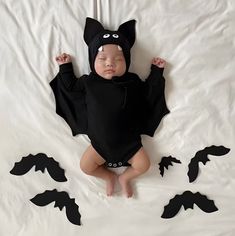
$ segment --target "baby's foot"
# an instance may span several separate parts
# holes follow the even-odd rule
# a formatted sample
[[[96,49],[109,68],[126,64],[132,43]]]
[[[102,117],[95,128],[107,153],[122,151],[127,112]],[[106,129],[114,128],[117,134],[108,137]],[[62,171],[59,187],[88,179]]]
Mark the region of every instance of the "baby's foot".
[[[127,197],[128,198],[129,198],[133,196],[133,192],[132,188],[130,184],[130,181],[125,179],[121,174],[118,179],[121,186],[123,192]]]
[[[110,176],[108,180],[106,180],[106,190],[107,196],[111,196],[113,195],[116,179],[117,177],[115,173],[111,173],[113,174],[110,174]]]

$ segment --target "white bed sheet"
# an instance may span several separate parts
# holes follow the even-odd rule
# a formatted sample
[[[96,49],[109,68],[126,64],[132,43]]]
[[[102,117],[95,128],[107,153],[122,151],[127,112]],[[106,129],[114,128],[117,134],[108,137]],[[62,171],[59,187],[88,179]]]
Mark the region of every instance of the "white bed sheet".
[[[172,0],[168,1],[160,0],[111,0],[84,1],[80,0],[58,0],[25,1],[0,0],[0,54],[1,58],[0,83],[0,236],[78,235],[83,236],[98,235],[126,236],[132,234],[136,236],[156,236],[160,235],[173,236],[235,236],[235,162],[234,158],[235,138],[235,127],[234,123],[235,113],[235,82],[234,78],[235,60],[235,2],[231,0]],[[151,159],[151,168],[147,173],[134,181],[135,198],[126,199],[122,194],[118,185],[112,198],[106,197],[104,184],[101,180],[84,175],[79,168],[79,161],[83,152],[89,144],[89,139],[84,135],[72,137],[70,129],[63,119],[55,113],[55,101],[49,83],[59,70],[54,57],[63,51],[72,54],[76,73],[78,76],[89,72],[87,48],[83,40],[84,23],[87,16],[100,20],[107,28],[116,29],[122,23],[131,19],[137,19],[137,39],[132,51],[132,64],[130,70],[139,74],[144,79],[148,74],[152,56],[164,57],[168,63],[164,73],[166,80],[166,100],[171,113],[165,117],[153,138],[143,136],[143,143]],[[65,170],[68,181],[63,183],[56,182],[46,173],[36,172],[32,170],[22,176],[14,176],[9,173],[15,163],[28,154],[36,154],[41,152],[56,159]],[[164,207],[175,194],[181,194],[185,190],[198,191],[213,199],[219,210],[208,215],[196,206],[186,211],[182,209],[176,217],[167,220],[160,217]],[[41,208],[28,201],[37,194],[55,188],[59,191],[67,191],[71,197],[75,198],[82,216],[80,226],[73,225],[67,220],[64,209],[60,211],[51,204]],[[200,171],[197,181],[189,183],[187,175],[189,162],[196,152],[210,145],[223,145],[231,149],[225,157],[213,157],[205,166],[200,164]],[[176,156],[183,164],[175,164],[166,171],[163,178],[159,175],[158,163],[162,156]]]

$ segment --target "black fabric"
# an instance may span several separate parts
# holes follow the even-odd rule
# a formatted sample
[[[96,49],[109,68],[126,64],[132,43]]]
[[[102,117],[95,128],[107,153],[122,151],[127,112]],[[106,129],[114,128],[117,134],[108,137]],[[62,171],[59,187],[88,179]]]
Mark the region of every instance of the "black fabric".
[[[209,200],[206,195],[202,195],[200,192],[193,193],[190,191],[186,191],[179,195],[175,195],[164,208],[164,211],[161,217],[164,218],[171,218],[175,216],[180,210],[182,206],[183,206],[185,210],[189,209],[193,209],[195,203],[203,212],[210,213],[217,211],[218,209],[215,204],[213,200]]]
[[[20,162],[16,162],[13,168],[10,172],[11,174],[16,175],[23,175],[27,173],[34,165],[35,167],[35,171],[39,171],[39,170],[43,173],[44,173],[46,168],[49,174],[54,180],[59,182],[63,182],[67,181],[67,178],[66,178],[64,173],[64,169],[60,167],[58,162],[53,159],[52,157],[48,157],[45,153],[39,153],[35,155],[30,154],[27,156],[22,158]]]
[[[129,160],[141,147],[141,134],[153,135],[163,116],[170,112],[167,108],[164,95],[165,81],[162,75],[163,70],[153,65],[149,76],[144,83],[136,74],[127,72],[122,77],[115,77],[111,80],[104,79],[92,72],[88,75],[85,75],[78,79],[74,75],[72,63],[60,65],[60,71],[50,84],[54,93],[56,102],[56,112],[65,119],[72,131],[73,135],[80,134],[87,134],[89,137],[93,146],[96,150],[110,165],[110,167],[116,167],[121,166]]]
[[[88,76],[85,75],[78,79],[75,78],[73,71],[72,64],[68,63],[60,66],[60,71],[54,79],[50,83],[55,96],[56,104],[56,113],[62,117],[69,125],[72,131],[72,135],[83,134],[87,134],[87,110],[85,98],[85,93],[84,84],[83,80]]]
[[[61,212],[63,208],[65,208],[67,219],[72,223],[76,225],[81,225],[80,218],[81,220],[81,216],[79,211],[79,207],[76,203],[74,198],[70,198],[69,194],[65,191],[59,192],[55,189],[53,190],[47,190],[44,192],[40,194],[38,194],[30,200],[33,203],[38,206],[45,206],[53,202],[55,202],[55,203],[54,207],[58,207]]]
[[[199,170],[199,163],[201,162],[205,165],[210,160],[208,157],[208,155],[217,156],[222,156],[227,154],[230,150],[230,149],[223,146],[217,146],[213,145],[208,147],[207,147],[202,150],[199,150],[191,160],[188,166],[188,172],[187,174],[189,178],[189,182],[192,182],[196,180],[198,176]]]
[[[176,158],[171,156],[166,156],[168,157],[162,157],[160,162],[159,164],[159,168],[161,176],[163,177],[164,173],[164,168],[168,169],[169,166],[173,166],[173,163],[181,163],[181,161]]]

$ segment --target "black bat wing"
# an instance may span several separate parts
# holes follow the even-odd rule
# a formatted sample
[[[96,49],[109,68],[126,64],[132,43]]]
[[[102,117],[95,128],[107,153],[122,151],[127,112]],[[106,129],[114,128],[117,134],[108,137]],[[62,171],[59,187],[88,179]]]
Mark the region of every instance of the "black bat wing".
[[[210,160],[208,157],[208,155],[221,156],[226,154],[231,150],[222,146],[216,146],[212,145],[212,146],[204,148],[203,150],[198,151],[194,157],[191,160],[188,166],[188,172],[189,182],[193,182],[197,178],[199,170],[199,162],[201,162],[205,165]]]
[[[64,206],[66,209],[66,214],[69,221],[74,224],[79,225],[80,225],[80,220],[81,216],[78,210],[78,206],[75,202],[75,199],[71,199],[68,194],[69,193],[62,191],[63,192],[59,192],[55,189],[50,191],[48,190],[47,190],[44,192],[35,196],[34,198],[30,199],[30,201],[39,206],[45,206],[54,201],[55,201],[55,203],[54,207],[58,207],[61,211],[62,210]]]
[[[161,176],[165,175],[164,174],[164,166],[167,170],[170,165],[172,166],[173,165],[172,162],[177,163],[181,163],[181,161],[171,156],[167,156],[169,157],[162,157],[161,162],[159,164],[159,168]]]
[[[215,205],[213,200],[210,200],[206,197],[208,196],[203,195],[198,192],[194,194],[195,196],[195,203],[199,208],[205,212],[210,213],[218,210],[218,209]]]
[[[179,195],[177,195],[173,198],[172,198],[166,206],[164,206],[164,211],[162,215],[161,214],[161,218],[171,218],[175,216],[179,211],[182,206],[182,205],[179,200]]]
[[[57,192],[55,188],[54,190],[50,191],[51,190],[46,190],[46,191],[40,194],[38,194],[33,198],[29,200],[35,204],[35,205],[40,206],[45,206],[51,203],[52,202],[57,200]]]
[[[169,166],[168,162],[166,165],[166,159],[164,159],[168,157],[162,157],[162,158],[158,165],[159,165],[160,174],[163,178],[164,172],[164,166],[167,170],[168,168],[168,164]]]
[[[164,116],[171,112],[170,111],[167,106],[165,98],[165,79],[163,76],[163,68],[159,68],[156,66],[152,65],[151,68],[151,72],[148,77],[145,81],[143,88],[143,103],[141,104],[142,110],[142,111],[139,118],[140,118],[141,122],[141,127],[139,127],[141,131],[141,134],[145,134],[151,136],[152,138],[156,130]]]
[[[217,146],[213,145],[211,146],[206,148],[206,151],[209,155],[218,156],[226,155],[230,150],[230,149],[225,147],[221,145],[222,146]]]
[[[161,174],[162,178],[164,174],[164,166],[159,163],[160,176]]]
[[[23,175],[29,171],[33,166],[37,164],[38,158],[38,157],[31,154],[30,154],[27,156],[22,158],[21,161],[15,163],[14,167],[13,168],[10,172],[11,174],[16,175]]]
[[[81,216],[79,212],[79,206],[76,204],[74,199],[69,199],[66,205],[66,213],[68,220],[72,223],[76,225],[81,225],[80,220]]]
[[[54,94],[55,98],[56,106],[56,113],[64,119],[71,129],[72,133],[74,136],[78,134],[87,134],[87,114],[86,101],[84,93],[80,91],[76,91],[76,85],[73,90],[67,89],[58,73],[54,79],[50,82],[50,85]],[[80,78],[77,81],[78,84],[82,79],[83,78],[88,77],[84,75]],[[65,66],[69,67],[69,64]]]
[[[50,175],[54,180],[59,182],[63,182],[67,181],[67,178],[65,176],[64,171],[65,173],[64,169],[62,169],[59,165],[59,163],[52,158],[48,158],[46,168],[47,166],[47,170]]]
[[[199,162],[197,158],[196,159],[197,155],[197,153],[194,158],[192,158],[188,166],[188,172],[187,174],[189,178],[189,182],[191,183],[191,182],[195,181],[198,175],[199,169]],[[209,159],[208,160],[209,162]]]
[[[179,211],[182,206],[184,206],[185,210],[189,208],[192,208],[193,210],[193,203],[190,197],[192,194],[190,191],[187,191],[180,195],[175,195],[164,208],[164,211],[161,217],[164,218],[171,218],[175,216]]]

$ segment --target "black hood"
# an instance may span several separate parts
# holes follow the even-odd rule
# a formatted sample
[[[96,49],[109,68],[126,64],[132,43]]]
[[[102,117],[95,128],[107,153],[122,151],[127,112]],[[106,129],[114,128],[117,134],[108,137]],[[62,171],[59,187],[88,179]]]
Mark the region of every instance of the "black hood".
[[[130,64],[130,50],[133,45],[135,41],[135,20],[131,20],[124,23],[120,25],[117,31],[112,31],[104,29],[104,28],[101,23],[94,19],[90,18],[86,18],[86,23],[84,33],[84,39],[87,45],[88,45],[89,53],[89,61],[92,72],[94,72],[95,74],[94,64],[96,56],[100,47],[107,44],[114,44],[119,45],[122,49],[126,62],[126,72],[128,71]]]

